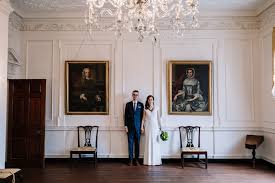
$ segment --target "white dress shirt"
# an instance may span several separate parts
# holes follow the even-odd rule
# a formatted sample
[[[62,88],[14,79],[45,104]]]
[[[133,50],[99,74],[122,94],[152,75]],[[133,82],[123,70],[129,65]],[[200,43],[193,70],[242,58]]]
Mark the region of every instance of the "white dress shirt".
[[[134,112],[136,110],[138,101],[133,101],[133,106]]]

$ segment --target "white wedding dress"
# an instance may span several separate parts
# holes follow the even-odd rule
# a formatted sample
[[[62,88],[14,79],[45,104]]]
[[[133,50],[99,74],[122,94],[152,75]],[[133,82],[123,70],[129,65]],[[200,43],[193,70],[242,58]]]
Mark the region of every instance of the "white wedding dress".
[[[143,164],[146,165],[161,165],[162,163],[161,159],[160,144],[161,139],[160,138],[160,124],[159,109],[156,105],[152,111],[145,109],[144,125],[145,127],[145,138],[144,157]]]

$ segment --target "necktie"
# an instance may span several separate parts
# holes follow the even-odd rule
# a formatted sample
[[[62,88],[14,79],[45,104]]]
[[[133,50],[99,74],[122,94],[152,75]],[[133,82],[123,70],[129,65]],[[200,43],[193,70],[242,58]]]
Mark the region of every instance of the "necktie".
[[[134,103],[134,111],[136,111],[136,103]]]

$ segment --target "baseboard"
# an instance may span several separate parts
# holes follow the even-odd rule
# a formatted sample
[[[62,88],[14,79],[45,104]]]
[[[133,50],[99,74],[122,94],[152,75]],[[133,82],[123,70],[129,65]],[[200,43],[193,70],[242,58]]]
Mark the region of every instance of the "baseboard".
[[[267,162],[275,166],[275,160],[272,159],[264,156],[262,156],[262,159]]]
[[[226,156],[218,155],[212,156],[214,155],[209,155],[208,157],[210,164],[211,162],[220,163],[227,163],[244,162],[248,162],[251,160],[251,156]],[[124,162],[128,160],[128,155],[98,155],[98,157],[99,161],[120,162]],[[69,155],[48,155],[44,158],[48,161],[65,161],[69,160]],[[180,157],[177,155],[171,155],[167,156],[162,156],[162,159],[164,163],[167,162],[178,162]],[[256,156],[257,160],[257,161],[261,161],[265,162],[265,163],[275,167],[275,161],[267,157],[260,156]],[[192,158],[187,158],[186,157],[187,161],[192,161]],[[193,156],[194,159],[197,156]],[[143,156],[141,155],[140,157],[142,158]]]
[[[213,159],[211,158],[207,160],[210,163],[227,163],[234,164],[245,163],[253,165],[251,159]],[[98,162],[106,162],[115,163],[119,162],[122,163],[126,163],[128,162],[128,158],[98,158]],[[70,158],[46,158],[45,161],[47,163],[68,163],[70,162]],[[271,168],[275,170],[275,164],[272,163],[264,159],[256,159],[256,163],[259,164],[264,164]],[[174,163],[180,163],[180,158],[162,158],[162,160],[163,164]],[[194,162],[198,160],[195,158],[185,158],[185,161],[188,162]],[[142,158],[140,158],[140,161],[142,161]]]
[[[245,155],[241,156],[235,155],[228,156],[222,155],[214,155],[208,154],[208,158],[211,159],[245,159],[250,159],[252,158],[251,155]],[[100,160],[101,158],[105,159],[107,158],[112,159],[121,159],[128,158],[128,155],[111,154],[107,155],[101,154],[97,156]],[[48,159],[56,159],[69,158],[70,156],[69,154],[66,154],[62,155],[46,155],[45,158]],[[162,159],[179,159],[180,155],[164,155],[163,154]],[[262,157],[260,156],[256,156],[257,159],[262,159]],[[140,155],[140,158],[143,158],[143,155]],[[193,155],[193,157],[196,157],[196,155]]]

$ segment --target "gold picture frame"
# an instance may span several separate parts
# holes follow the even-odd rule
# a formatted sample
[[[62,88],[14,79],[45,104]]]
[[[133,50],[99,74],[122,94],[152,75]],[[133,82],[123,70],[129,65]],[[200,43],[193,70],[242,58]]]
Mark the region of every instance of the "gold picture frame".
[[[191,61],[173,60],[168,62],[168,74],[167,78],[168,84],[167,88],[168,98],[168,115],[204,115],[208,116],[212,115],[212,62],[204,60],[200,61]]]
[[[109,61],[65,61],[65,97],[66,95],[65,104],[65,113],[68,115],[109,115]]]

